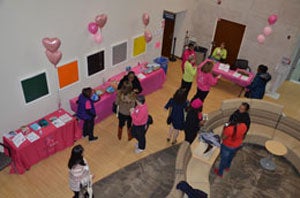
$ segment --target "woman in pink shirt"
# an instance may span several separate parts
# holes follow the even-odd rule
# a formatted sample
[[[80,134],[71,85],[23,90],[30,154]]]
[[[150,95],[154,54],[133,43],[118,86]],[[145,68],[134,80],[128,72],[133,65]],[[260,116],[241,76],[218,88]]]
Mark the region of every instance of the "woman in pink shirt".
[[[216,76],[212,73],[213,67],[214,65],[212,61],[207,61],[202,67],[198,69],[197,80],[197,92],[191,101],[198,98],[203,102],[207,96],[210,90],[210,87],[216,85],[218,80],[221,76],[222,75]]]
[[[145,98],[143,95],[139,95],[136,100],[137,106],[134,108],[130,109],[130,113],[132,120],[133,125],[132,126],[132,136],[138,140],[138,143],[135,150],[135,153],[140,153],[144,151],[146,145],[146,141],[145,136],[148,125],[147,126],[148,118],[148,109],[146,104],[145,103]]]

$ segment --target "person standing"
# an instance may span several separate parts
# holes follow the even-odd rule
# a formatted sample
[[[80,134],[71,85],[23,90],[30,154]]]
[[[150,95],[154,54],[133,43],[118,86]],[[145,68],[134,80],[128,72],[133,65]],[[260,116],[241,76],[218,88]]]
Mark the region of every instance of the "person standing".
[[[188,105],[187,96],[187,94],[185,88],[179,88],[175,93],[172,99],[171,97],[164,108],[169,110],[170,111],[168,119],[171,121],[169,131],[167,138],[168,143],[172,138],[172,144],[176,144],[177,142],[177,138],[179,134],[179,131],[184,129],[184,123],[185,121],[184,112]]]
[[[245,97],[255,99],[263,99],[264,96],[267,83],[271,80],[271,75],[266,71],[268,71],[268,67],[264,65],[259,65],[257,71],[257,73],[252,82],[247,88],[248,89],[245,94]]]
[[[133,71],[129,71],[128,74],[123,77],[120,81],[117,88],[118,90],[122,88],[122,86],[125,81],[129,81],[132,85],[132,89],[136,94],[140,94],[143,90],[143,89],[140,82],[138,78]]]
[[[223,141],[221,145],[221,153],[220,155],[221,159],[220,163],[219,168],[214,169],[214,173],[220,177],[223,177],[223,174],[224,170],[229,171],[232,161],[236,153],[240,148],[243,142],[247,129],[247,127],[245,123],[241,123],[237,121],[234,121],[229,123],[225,124],[223,131],[222,136]]]
[[[182,62],[181,67],[183,74],[184,72],[185,62],[188,60],[191,55],[194,55],[192,56],[196,57],[196,54],[194,50],[194,45],[193,43],[189,43],[187,47],[184,51],[182,57]]]
[[[225,44],[223,41],[220,46],[221,47],[216,47],[213,52],[211,58],[217,61],[219,61],[224,62],[226,60],[227,56],[227,50],[225,48]]]
[[[132,121],[129,110],[135,106],[135,100],[136,96],[135,92],[132,91],[132,85],[129,81],[125,81],[122,86],[121,89],[118,90],[117,97],[115,103],[117,106],[118,104],[118,117],[119,121],[118,130],[118,134],[117,134],[119,141],[120,139],[121,141],[123,128],[126,122],[127,122],[127,127],[128,141],[130,141],[132,139],[131,130]]]
[[[74,193],[74,194],[73,198],[79,198],[79,195],[81,190],[81,186],[85,187],[89,187],[88,188],[89,197],[92,197],[92,181],[93,175],[91,175],[89,167],[86,161],[83,156],[84,149],[81,145],[77,145],[73,147],[68,163],[69,173],[69,184],[70,188]]]
[[[78,104],[76,116],[77,114],[78,118],[84,121],[83,128],[83,135],[84,137],[89,136],[89,141],[93,141],[98,139],[98,137],[94,136],[94,120],[96,116],[96,111],[94,105],[94,101],[91,99],[93,92],[92,88],[89,87],[82,89],[82,93],[79,96],[79,98],[77,102]]]
[[[185,131],[185,141],[189,142],[191,145],[197,136],[199,129],[200,131],[200,126],[204,124],[203,118],[202,115],[202,105],[203,105],[202,101],[198,98],[191,102],[191,105],[187,113],[185,124],[184,133]]]
[[[245,123],[247,127],[247,132],[250,128],[251,121],[249,113],[250,105],[248,103],[244,102],[243,102],[236,111],[232,114],[231,115],[229,119],[229,122],[239,121],[237,122],[241,123]]]
[[[138,143],[135,150],[135,153],[140,153],[144,151],[146,146],[146,140],[145,135],[147,130],[148,124],[148,108],[146,104],[145,103],[145,98],[143,95],[139,95],[138,97],[137,95],[136,104],[137,104],[135,108],[130,109],[130,114],[132,118],[132,124],[133,122],[132,129],[132,133],[133,137],[137,139]]]
[[[188,59],[185,63],[184,67],[184,71],[181,83],[181,88],[185,88],[188,96],[188,94],[190,90],[195,76],[197,71],[197,67],[195,67],[195,57],[194,55],[190,55]]]
[[[200,68],[198,68],[197,83],[197,91],[192,100],[194,100],[197,98],[199,98],[203,103],[210,90],[211,86],[213,86],[217,84],[218,80],[221,76],[222,75],[215,76],[212,71],[214,65],[212,61],[208,61]]]

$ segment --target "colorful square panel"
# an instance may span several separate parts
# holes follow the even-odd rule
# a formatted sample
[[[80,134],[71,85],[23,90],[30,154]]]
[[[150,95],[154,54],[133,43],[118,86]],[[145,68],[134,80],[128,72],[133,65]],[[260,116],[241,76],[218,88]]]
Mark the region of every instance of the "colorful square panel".
[[[58,75],[59,81],[59,87],[62,88],[63,88],[76,82],[79,80],[78,69],[78,60],[71,62],[61,66],[57,68]]]

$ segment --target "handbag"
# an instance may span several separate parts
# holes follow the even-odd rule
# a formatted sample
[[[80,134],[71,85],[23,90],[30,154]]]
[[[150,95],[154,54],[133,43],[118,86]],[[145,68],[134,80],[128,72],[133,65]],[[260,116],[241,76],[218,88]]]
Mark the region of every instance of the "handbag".
[[[148,115],[148,119],[147,124],[149,125],[153,124],[153,119],[151,115]]]
[[[172,107],[169,108],[169,113],[166,121],[168,125],[170,125],[172,121],[172,116],[171,118],[172,111]]]

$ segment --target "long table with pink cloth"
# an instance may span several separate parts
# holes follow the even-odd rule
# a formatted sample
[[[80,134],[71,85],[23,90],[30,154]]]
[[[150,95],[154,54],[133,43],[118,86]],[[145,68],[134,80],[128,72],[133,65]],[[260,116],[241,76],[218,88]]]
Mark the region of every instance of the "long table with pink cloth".
[[[212,60],[208,59],[207,59],[204,61],[199,65],[199,70],[206,62],[211,61],[213,61],[214,62],[213,73],[217,75],[222,75],[222,78],[224,78],[242,87],[242,89],[243,89],[249,85],[250,85],[254,78],[254,74],[253,73],[242,69],[232,70],[229,69],[230,66],[225,64],[219,63],[221,62],[216,62]]]
[[[3,136],[3,143],[9,147],[11,151],[12,162],[10,172],[11,173],[23,174],[27,170],[31,169],[31,166],[48,157],[53,154],[66,148],[73,145],[75,141],[81,138],[82,134],[78,126],[77,120],[63,109],[60,109],[49,114],[39,120],[28,125],[25,126],[29,131],[25,133],[20,129],[16,130],[15,135],[10,137],[6,136]],[[40,122],[41,119],[46,120],[48,125],[36,130],[32,129],[31,126]],[[14,139],[17,135],[21,135],[22,139],[21,144],[17,144]],[[63,122],[62,119],[64,116],[65,120]]]
[[[139,79],[142,87],[143,89],[142,94],[145,95],[149,94],[161,88],[166,78],[165,74],[162,68],[159,69],[152,72],[148,74],[143,74],[142,72],[147,64],[148,63],[144,63],[134,67],[131,71],[134,71],[136,75]],[[97,123],[104,119],[110,115],[112,114],[112,105],[116,98],[116,92],[112,93],[104,93],[99,101],[95,102],[95,107],[97,115],[97,117],[95,121]],[[112,83],[117,83],[122,79],[125,74],[126,76],[126,72],[125,71],[121,73],[112,77],[106,82],[103,84],[99,86],[94,88],[96,90],[106,90],[107,87],[111,86]],[[77,103],[78,97],[76,97],[69,100],[72,111],[76,112],[77,110]]]

